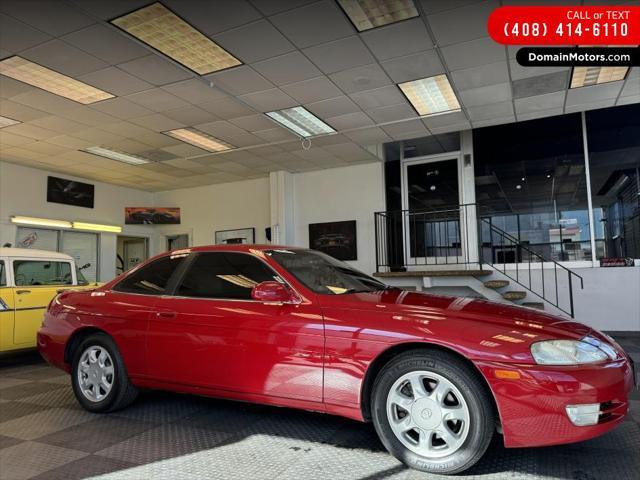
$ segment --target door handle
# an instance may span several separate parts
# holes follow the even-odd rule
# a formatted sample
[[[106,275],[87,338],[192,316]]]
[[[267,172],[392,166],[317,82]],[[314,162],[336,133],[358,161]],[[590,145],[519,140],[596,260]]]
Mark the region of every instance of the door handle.
[[[157,312],[156,315],[158,318],[167,319],[172,319],[176,318],[177,314],[176,312],[170,311],[160,311],[162,312]]]
[[[16,294],[20,295],[25,294],[31,293],[31,290],[21,289],[20,290],[16,290]]]

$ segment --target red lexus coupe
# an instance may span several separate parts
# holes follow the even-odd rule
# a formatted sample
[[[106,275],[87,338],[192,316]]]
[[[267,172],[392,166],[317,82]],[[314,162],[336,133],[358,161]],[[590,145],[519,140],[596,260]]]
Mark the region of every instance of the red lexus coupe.
[[[51,302],[38,335],[39,350],[50,363],[71,373],[74,392],[82,406],[91,412],[110,412],[131,404],[140,388],[161,389],[318,411],[373,422],[383,444],[396,457],[413,468],[429,472],[458,473],[480,460],[495,432],[502,433],[506,447],[542,446],[580,441],[603,434],[621,423],[628,410],[628,394],[635,384],[632,361],[611,338],[584,325],[529,309],[474,299],[448,297],[405,291],[390,287],[322,253],[305,249],[270,246],[235,245],[194,248],[167,253],[156,257],[93,291],[63,292]]]

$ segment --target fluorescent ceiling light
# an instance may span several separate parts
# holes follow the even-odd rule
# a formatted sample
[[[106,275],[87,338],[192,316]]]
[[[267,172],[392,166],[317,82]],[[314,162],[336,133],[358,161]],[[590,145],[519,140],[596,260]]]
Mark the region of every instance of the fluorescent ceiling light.
[[[15,224],[26,225],[32,225],[49,227],[62,228],[72,228],[72,223],[68,221],[40,218],[35,217],[19,216],[11,216],[10,221]]]
[[[399,87],[418,113],[421,116],[452,111],[460,110],[460,105],[456,96],[446,75],[442,74],[437,76],[411,81],[399,84]]]
[[[266,114],[274,120],[302,137],[308,137],[316,135],[331,133],[335,132],[335,130],[304,108],[299,106],[277,111],[267,112]]]
[[[118,226],[97,224],[81,222],[77,222],[73,221],[73,228],[76,229],[96,231],[105,232],[119,233],[122,231],[122,227]]]
[[[192,128],[184,128],[164,132],[168,135],[172,137],[195,146],[211,152],[219,152],[235,148],[234,146],[218,139],[205,133]]]
[[[138,156],[105,148],[103,147],[96,146],[92,147],[89,147],[81,151],[83,151],[114,160],[134,165],[139,165],[149,163],[151,163],[151,161],[145,158]]]
[[[338,0],[338,2],[358,31],[363,31],[415,17],[419,15],[414,3],[412,0]]]
[[[623,80],[627,74],[629,68],[628,66],[606,67],[592,66],[588,67],[580,66],[582,67],[574,67],[572,73],[571,88],[576,88],[622,80]]]
[[[0,117],[0,128],[2,128],[13,125],[18,124],[23,122],[21,122],[7,117],[1,116]]]
[[[0,74],[7,76],[52,93],[86,105],[114,97],[114,95],[37,64],[18,56],[13,56],[0,61]]]
[[[154,3],[111,21],[111,23],[181,64],[201,75],[210,73],[242,64],[239,60],[218,45],[168,9],[160,3]]]

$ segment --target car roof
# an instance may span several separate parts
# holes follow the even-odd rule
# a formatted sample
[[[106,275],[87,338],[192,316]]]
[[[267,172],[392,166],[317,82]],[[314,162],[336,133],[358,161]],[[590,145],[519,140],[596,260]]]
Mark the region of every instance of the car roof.
[[[183,252],[210,252],[220,251],[235,252],[248,252],[272,250],[304,250],[304,247],[296,247],[280,245],[264,244],[234,244],[230,245],[207,245],[184,248],[172,251],[171,253]]]
[[[0,247],[0,257],[17,258],[37,258],[50,259],[73,260],[73,257],[64,253],[59,252],[24,248],[4,247]]]

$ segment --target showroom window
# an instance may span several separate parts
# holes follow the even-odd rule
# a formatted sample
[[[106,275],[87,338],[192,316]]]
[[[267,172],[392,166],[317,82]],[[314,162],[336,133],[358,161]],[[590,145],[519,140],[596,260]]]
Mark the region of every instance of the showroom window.
[[[480,234],[482,244],[491,248],[494,262],[510,262],[526,260],[521,258],[515,260],[513,248],[502,251],[490,232],[490,224],[514,237],[534,251],[547,258],[558,261],[571,261],[592,260],[581,118],[580,114],[567,115],[473,130],[476,196],[482,227]]]
[[[261,261],[250,255],[238,253],[229,253],[213,252],[198,254],[190,266],[177,291],[177,295],[184,296],[206,298],[250,300],[253,287],[262,282],[280,279],[272,270]]]
[[[6,274],[5,264],[3,260],[0,260],[0,286],[5,286],[7,285]]]
[[[586,118],[592,200],[597,244],[597,258],[612,257],[623,257],[640,258],[640,105],[636,104],[586,112]]]
[[[96,281],[98,277],[98,242],[99,238],[98,234],[85,232],[75,232],[49,229],[25,227],[19,227],[17,231],[17,236],[16,247],[21,248],[30,248],[65,253],[73,257],[76,263],[76,267],[80,270],[82,276],[90,282]]]
[[[73,282],[71,271],[71,266],[70,262],[52,261],[13,260],[13,267],[14,277],[16,286],[66,285],[71,285]]]
[[[165,293],[166,288],[171,277],[178,267],[184,260],[185,256],[165,256],[148,264],[133,272],[116,285],[112,290],[120,292],[153,295],[159,295]]]

